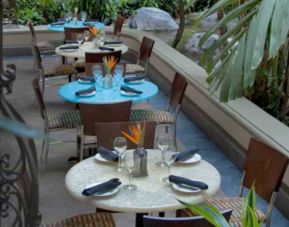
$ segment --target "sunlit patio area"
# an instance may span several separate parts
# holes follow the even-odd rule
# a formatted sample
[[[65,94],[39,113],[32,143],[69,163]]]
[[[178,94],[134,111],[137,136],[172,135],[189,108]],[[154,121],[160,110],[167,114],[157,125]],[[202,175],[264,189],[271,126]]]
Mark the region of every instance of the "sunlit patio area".
[[[259,38],[259,33],[266,37],[266,32],[253,23],[259,20],[266,0],[260,0],[253,3],[240,2],[236,5],[226,5],[224,1],[213,1],[204,6],[202,0],[195,4],[182,1],[174,1],[178,11],[173,11],[160,1],[155,3],[120,3],[115,0],[115,16],[99,9],[95,14],[84,0],[81,11],[76,4],[73,9],[64,13],[66,5],[58,5],[52,17],[39,13],[39,17],[22,21],[28,10],[15,10],[12,4],[2,3],[0,99],[0,183],[1,201],[0,226],[92,227],[119,227],[234,226],[253,227],[264,226],[289,227],[289,174],[288,169],[289,135],[286,93],[289,88],[288,44],[281,43],[289,36],[282,36],[285,30],[276,25],[276,14],[287,10],[281,10],[283,3],[270,3],[272,18],[267,18],[270,29],[280,33],[275,43]],[[253,4],[261,13],[241,14],[230,23],[224,22],[244,4]],[[254,36],[265,44],[262,48],[252,41]],[[276,102],[277,87],[282,88],[283,95]],[[197,27],[195,23],[210,15],[214,15]],[[195,28],[191,40],[186,38]],[[257,50],[264,49],[264,53],[257,54]],[[37,10],[43,10],[41,2]],[[18,4],[24,9],[24,2]]]

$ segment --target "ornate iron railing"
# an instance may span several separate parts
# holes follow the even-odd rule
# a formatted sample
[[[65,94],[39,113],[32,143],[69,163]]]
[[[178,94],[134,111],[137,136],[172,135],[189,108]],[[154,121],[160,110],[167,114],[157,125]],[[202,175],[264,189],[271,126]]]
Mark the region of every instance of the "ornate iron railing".
[[[8,133],[12,133],[15,138],[15,144],[17,144],[19,149],[12,149],[8,147],[4,147],[0,146],[0,226],[9,226],[30,227],[39,226],[41,218],[38,207],[39,203],[38,176],[38,165],[35,145],[31,135],[26,131],[24,120],[14,107],[9,103],[4,96],[12,92],[12,84],[16,77],[16,66],[11,64],[4,69],[3,65],[2,46],[2,37],[3,27],[2,23],[3,15],[3,1],[1,1],[0,10],[0,63],[0,134],[6,134],[8,128]],[[11,141],[12,146],[13,141]]]

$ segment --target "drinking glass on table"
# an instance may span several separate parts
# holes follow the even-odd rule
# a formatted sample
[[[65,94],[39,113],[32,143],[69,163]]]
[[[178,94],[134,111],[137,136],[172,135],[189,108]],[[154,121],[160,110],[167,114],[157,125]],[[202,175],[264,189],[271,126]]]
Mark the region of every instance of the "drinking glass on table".
[[[117,151],[119,155],[118,170],[117,168],[118,172],[124,171],[123,170],[122,161],[123,155],[126,150],[127,146],[127,139],[124,137],[116,137],[114,140],[114,147],[115,151]]]
[[[159,134],[156,139],[156,141],[157,145],[161,152],[161,159],[158,163],[157,161],[157,165],[161,167],[165,167],[166,165],[164,158],[164,154],[167,150],[171,144],[173,140],[173,139],[169,134],[165,133],[163,134]]]
[[[168,172],[168,176],[162,179],[164,182],[168,182],[168,177],[170,176],[171,172],[171,166],[175,161],[178,153],[176,148],[171,142],[171,144],[168,149],[164,152],[163,157],[164,157],[164,161],[166,165]]]
[[[133,154],[135,152],[131,151],[126,151],[124,154],[124,158],[123,156],[125,170],[128,172],[129,176],[129,183],[126,185],[124,185],[124,188],[129,191],[136,190],[137,188],[137,186],[131,183],[132,179],[132,174],[135,169]]]
[[[99,40],[102,42],[104,42],[105,38],[105,31],[104,30],[100,30],[99,34],[98,35]]]
[[[81,15],[80,13],[82,22],[84,22],[85,21],[87,17],[87,13],[85,11],[81,11]]]
[[[81,51],[81,45],[83,41],[83,34],[77,34],[76,41],[78,42],[79,46],[79,51]]]
[[[66,14],[67,23],[69,23],[72,19],[72,12],[70,11],[69,10]]]
[[[124,70],[124,68],[122,64],[117,64],[114,69],[114,77],[115,85],[114,85],[116,89],[119,87],[123,74]]]
[[[94,76],[96,82],[97,83],[95,84],[100,86],[102,78],[102,65],[100,64],[95,64],[92,68],[92,72]]]
[[[83,34],[83,35],[85,42],[87,42],[90,36],[90,32],[89,31],[85,31]]]

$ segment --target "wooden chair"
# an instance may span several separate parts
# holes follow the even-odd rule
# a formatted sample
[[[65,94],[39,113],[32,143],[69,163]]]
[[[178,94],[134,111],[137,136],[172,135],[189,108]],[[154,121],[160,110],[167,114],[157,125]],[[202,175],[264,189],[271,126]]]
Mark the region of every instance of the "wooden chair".
[[[65,38],[64,42],[71,41],[76,41],[78,33],[79,34],[81,34],[85,32],[85,31],[89,31],[89,28],[87,27],[65,27],[64,30],[64,34]]]
[[[97,142],[98,146],[102,146],[112,150],[113,148],[114,150],[113,144],[114,138],[119,136],[123,136],[122,131],[128,132],[128,126],[133,125],[137,122],[131,123],[133,122],[106,122],[104,123],[96,123],[95,126],[95,134],[97,138]],[[155,122],[138,122],[142,125],[145,125],[145,133],[144,148],[151,149],[153,148],[154,144],[154,140],[156,124]],[[138,147],[133,143],[128,140],[128,149],[134,149]]]
[[[177,117],[180,110],[181,105],[187,85],[186,79],[178,73],[177,72],[172,83],[171,89],[168,102],[167,111],[156,110],[146,109],[136,109],[132,110],[130,117],[131,122],[132,121],[154,121],[159,125],[173,125],[173,134],[175,147],[177,145],[176,136],[176,129]]]
[[[95,123],[100,122],[128,122],[132,104],[132,101],[125,101],[125,102],[109,104],[79,104],[81,120],[81,126],[78,131],[78,135],[77,139],[78,143],[78,155],[80,160],[84,159],[83,158],[83,153],[84,149],[97,148],[97,138],[95,135]]]
[[[126,64],[126,74],[133,74],[144,73],[146,76],[147,72],[147,69],[150,58],[155,41],[145,36],[144,36],[140,47],[138,56],[137,63],[135,64]]]
[[[286,169],[288,164],[288,158],[278,151],[263,143],[252,138],[250,142],[248,150],[243,169],[243,176],[242,176],[240,192],[239,196],[242,196],[244,187],[251,188],[253,184],[258,195],[268,202],[268,207],[266,215],[259,209],[256,212],[259,221],[266,221],[266,226],[270,226],[271,215],[274,203],[281,184]],[[243,197],[239,197],[235,198],[209,199],[207,202],[221,209],[227,209],[229,208],[234,209],[230,222],[235,226],[241,226],[242,205],[243,201]],[[193,214],[187,210],[182,210],[178,213],[182,216],[189,216]]]
[[[35,45],[37,46],[41,54],[48,53],[54,53],[54,52],[56,45],[48,41],[38,41],[37,38],[36,33],[34,28],[33,23],[30,19],[27,23],[31,34],[31,44],[32,46]],[[33,54],[34,54],[33,50],[32,53]],[[35,63],[36,65],[36,62]]]
[[[41,91],[38,79],[34,78],[32,82],[32,86],[37,100],[40,111],[41,116],[44,122],[44,132],[47,136],[43,139],[41,155],[41,160],[43,156],[44,153],[45,157],[44,164],[46,168],[48,155],[49,147],[49,145],[53,142],[49,142],[49,134],[54,131],[57,131],[67,129],[78,128],[76,127],[80,125],[80,122],[81,124],[79,111],[73,110],[75,111],[68,111],[50,115],[48,116],[47,114],[45,105]]]
[[[108,52],[94,53],[86,52],[85,55],[85,69],[86,75],[92,75],[92,67],[97,63],[102,63],[104,57],[109,57],[113,56],[117,61],[119,63],[121,56],[121,51],[116,51],[112,52]],[[102,66],[103,71],[103,75],[104,73],[105,75],[104,70]]]
[[[125,20],[125,18],[121,16],[118,16],[115,21],[114,27],[113,38],[114,39],[115,39],[119,40],[123,24]]]
[[[180,218],[181,217],[176,218],[160,217],[148,216],[144,216],[143,219],[143,227],[213,227],[213,225],[211,224],[201,216],[190,217]],[[232,212],[232,210],[227,210],[223,212],[222,213],[226,220],[229,220]]]
[[[37,69],[39,70],[38,79],[41,80],[42,84],[42,92],[44,95],[44,91],[45,87],[50,87],[47,85],[45,85],[46,80],[50,79],[51,78],[59,78],[68,77],[68,80],[71,81],[72,74],[73,75],[77,73],[77,71],[70,65],[59,65],[55,67],[49,68],[44,68],[42,61],[42,60],[39,49],[38,48],[36,45],[33,45],[32,49],[34,53],[35,60]]]

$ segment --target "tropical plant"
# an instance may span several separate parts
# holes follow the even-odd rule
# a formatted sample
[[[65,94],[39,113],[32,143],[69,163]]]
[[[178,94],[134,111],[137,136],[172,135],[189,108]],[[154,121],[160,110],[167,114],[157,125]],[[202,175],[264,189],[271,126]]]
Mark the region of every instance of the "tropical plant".
[[[181,203],[191,210],[199,215],[203,216],[205,219],[213,225],[217,227],[230,227],[230,225],[218,209],[211,205],[205,203],[200,205],[195,205],[178,200]],[[244,199],[243,203],[242,222],[242,226],[247,227],[261,227],[262,223],[258,222],[258,221],[256,213],[256,193],[254,188],[253,186]]]
[[[238,98],[244,95],[261,107],[278,118],[288,120],[289,106],[289,61],[288,56],[289,50],[288,46],[289,42],[288,34],[289,28],[289,13],[288,0],[220,0],[209,9],[202,13],[194,23],[194,27],[201,22],[201,20],[212,14],[220,11],[225,12],[224,17],[203,36],[199,43],[200,46],[214,33],[220,29],[226,27],[225,32],[221,35],[220,39],[208,48],[204,53],[200,62],[206,69],[209,75],[207,80],[210,85],[210,90],[213,92],[217,90],[220,92],[219,96],[221,101],[226,102],[232,99]],[[221,54],[212,57],[218,48]]]

